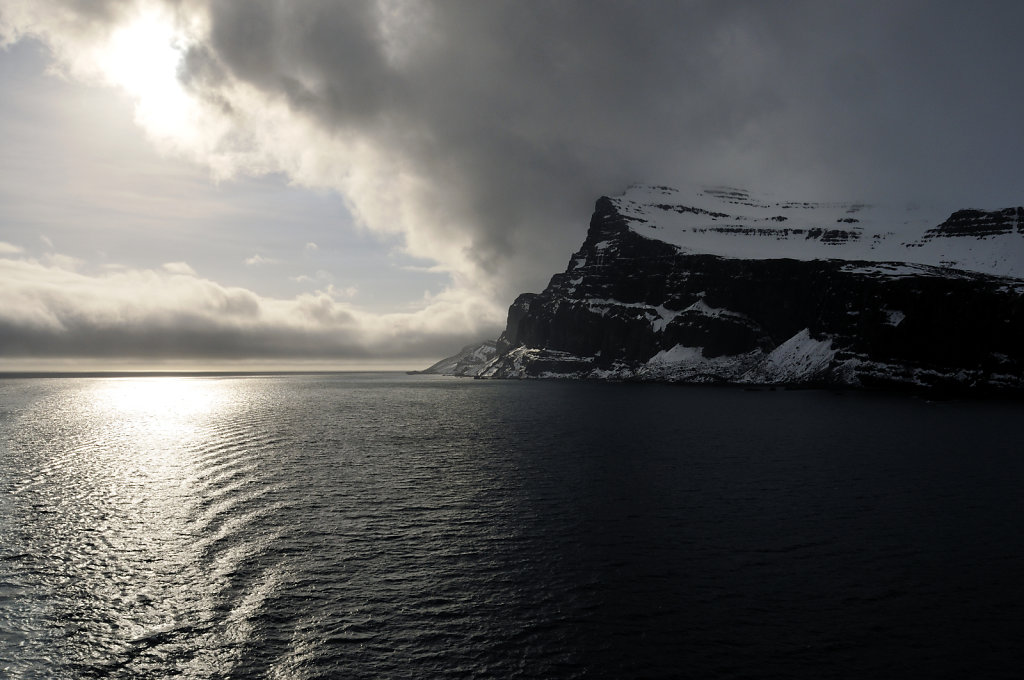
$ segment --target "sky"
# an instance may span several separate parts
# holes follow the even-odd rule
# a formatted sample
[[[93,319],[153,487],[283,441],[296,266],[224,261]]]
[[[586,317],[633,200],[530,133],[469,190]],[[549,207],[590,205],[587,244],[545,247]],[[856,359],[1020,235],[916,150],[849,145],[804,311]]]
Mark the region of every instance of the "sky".
[[[497,337],[517,293],[541,290],[583,241],[595,199],[621,193],[629,184],[727,184],[801,200],[920,201],[993,209],[1024,203],[1023,45],[1024,5],[1014,2],[755,0],[608,2],[601,0],[364,0],[3,0],[0,17],[0,370],[130,368],[421,368],[469,343]]]

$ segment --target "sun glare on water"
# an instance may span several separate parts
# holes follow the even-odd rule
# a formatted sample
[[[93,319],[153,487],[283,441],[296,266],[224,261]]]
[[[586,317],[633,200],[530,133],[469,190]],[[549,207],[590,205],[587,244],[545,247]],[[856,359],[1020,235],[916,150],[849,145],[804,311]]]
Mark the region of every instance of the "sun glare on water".
[[[171,377],[137,378],[110,378],[98,382],[91,396],[95,407],[104,413],[104,419],[119,422],[119,427],[135,430],[140,437],[153,440],[152,445],[158,440],[173,443],[190,437],[207,423],[209,417],[221,407],[225,397],[225,389],[220,381],[198,378]]]
[[[115,31],[98,57],[98,65],[104,76],[110,83],[125,90],[136,100],[136,118],[147,130],[160,137],[179,137],[186,133],[194,111],[194,103],[180,81],[179,72],[186,44],[185,38],[177,32],[173,23],[169,18],[158,13],[147,13],[139,16],[132,22]]]

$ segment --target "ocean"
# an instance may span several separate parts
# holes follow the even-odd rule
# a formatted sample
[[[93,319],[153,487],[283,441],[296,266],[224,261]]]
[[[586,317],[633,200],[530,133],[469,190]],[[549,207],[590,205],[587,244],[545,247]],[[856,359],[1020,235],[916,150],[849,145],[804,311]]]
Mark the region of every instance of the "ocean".
[[[1024,403],[1012,401],[937,401],[906,395],[558,381],[486,381],[391,373],[295,375],[4,378],[0,387],[0,677],[13,678],[1020,678],[1024,665]]]

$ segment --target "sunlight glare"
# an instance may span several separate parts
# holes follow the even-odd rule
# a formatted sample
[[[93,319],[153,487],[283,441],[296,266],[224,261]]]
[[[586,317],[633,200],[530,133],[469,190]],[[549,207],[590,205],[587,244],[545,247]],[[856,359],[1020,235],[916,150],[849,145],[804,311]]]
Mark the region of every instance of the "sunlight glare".
[[[145,431],[147,437],[175,440],[185,439],[204,425],[211,413],[216,411],[225,397],[221,381],[196,378],[174,377],[157,377],[153,378],[133,377],[111,379],[99,382],[93,394],[94,404],[125,427]]]
[[[112,84],[126,90],[136,101],[136,118],[145,128],[158,137],[179,137],[185,134],[195,106],[178,77],[186,41],[176,31],[170,18],[154,11],[141,15],[133,22],[115,31],[109,42],[99,56],[99,65],[107,80]]]

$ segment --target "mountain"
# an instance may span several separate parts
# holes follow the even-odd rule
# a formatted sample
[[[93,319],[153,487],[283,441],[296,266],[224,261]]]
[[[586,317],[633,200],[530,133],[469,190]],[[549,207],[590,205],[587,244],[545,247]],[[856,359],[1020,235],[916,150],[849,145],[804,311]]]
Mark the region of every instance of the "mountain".
[[[679,382],[1007,390],[1024,389],[1024,207],[993,211],[959,210],[943,218],[919,208],[895,210],[855,203],[810,203],[773,200],[728,187],[681,192],[670,188],[637,186],[618,197],[598,199],[585,243],[541,294],[521,294],[510,307],[506,329],[496,343],[494,356],[466,374],[505,378],[554,377],[630,379]]]
[[[413,373],[436,374],[459,376],[476,376],[490,360],[494,358],[497,353],[496,341],[489,340],[478,344],[468,345],[464,347],[456,354],[440,361],[423,370]]]
[[[1005,276],[1024,277],[1024,208],[1018,207],[995,211],[959,210],[947,216],[938,209],[919,206],[894,207],[852,202],[815,203],[777,200],[732,188],[705,188],[683,192],[665,187],[634,186],[621,196],[599,201],[599,209],[604,200],[634,233],[679,247],[681,252],[744,259],[792,258],[801,260],[836,259],[864,261],[911,262]]]

